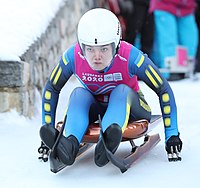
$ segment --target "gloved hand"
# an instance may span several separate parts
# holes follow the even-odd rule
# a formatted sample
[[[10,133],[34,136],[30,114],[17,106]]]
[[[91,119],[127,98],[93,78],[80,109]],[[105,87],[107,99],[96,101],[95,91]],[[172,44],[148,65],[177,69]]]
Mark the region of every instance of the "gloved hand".
[[[166,149],[168,156],[168,158],[169,162],[174,161],[179,161],[181,160],[180,153],[182,148],[182,144],[183,144],[179,136],[179,134],[176,136],[171,136],[166,143]]]
[[[42,155],[37,158],[43,161],[46,162],[48,161],[48,157],[50,152],[48,147],[41,141],[41,145],[38,149],[38,153]]]

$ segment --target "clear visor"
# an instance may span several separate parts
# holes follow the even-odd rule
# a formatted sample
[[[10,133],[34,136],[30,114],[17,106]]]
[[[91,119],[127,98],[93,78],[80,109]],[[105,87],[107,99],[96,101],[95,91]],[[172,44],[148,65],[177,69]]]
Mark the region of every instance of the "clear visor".
[[[102,45],[95,45],[97,46],[91,45],[84,45],[83,48],[83,53],[88,63],[93,70],[101,71],[106,69],[105,68],[109,67],[116,52],[116,51],[114,43],[110,43],[112,44]]]
[[[91,49],[100,48],[98,49],[104,50],[102,49],[106,50],[104,49],[109,45],[111,45],[112,49],[112,55],[114,56],[116,53],[116,47],[114,41],[113,43],[102,45],[93,45],[83,44],[82,42],[82,51],[85,57],[86,47],[91,47]]]

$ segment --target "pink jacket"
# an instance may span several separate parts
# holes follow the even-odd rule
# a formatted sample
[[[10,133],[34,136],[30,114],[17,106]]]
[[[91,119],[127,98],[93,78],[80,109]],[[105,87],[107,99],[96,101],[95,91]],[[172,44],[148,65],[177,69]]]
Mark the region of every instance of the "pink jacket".
[[[196,6],[196,1],[194,0],[151,0],[150,3],[150,11],[151,13],[156,10],[161,10],[169,12],[176,16],[180,17],[185,16],[189,14],[190,14],[194,13]]]

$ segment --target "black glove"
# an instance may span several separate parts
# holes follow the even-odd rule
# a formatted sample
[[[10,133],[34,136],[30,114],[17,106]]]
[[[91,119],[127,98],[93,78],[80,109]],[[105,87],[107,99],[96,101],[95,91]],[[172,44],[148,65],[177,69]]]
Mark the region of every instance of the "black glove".
[[[180,161],[181,159],[180,154],[182,147],[182,142],[179,136],[179,134],[176,136],[171,136],[166,143],[166,150],[168,155],[168,159],[170,162],[173,161]]]
[[[41,145],[38,149],[38,153],[42,155],[41,156],[37,158],[45,162],[49,161],[48,160],[48,157],[50,152],[48,147],[41,141]]]

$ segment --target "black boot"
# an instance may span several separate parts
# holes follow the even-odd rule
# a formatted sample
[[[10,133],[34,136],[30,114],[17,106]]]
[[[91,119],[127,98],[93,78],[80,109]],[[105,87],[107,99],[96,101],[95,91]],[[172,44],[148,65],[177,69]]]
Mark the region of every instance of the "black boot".
[[[68,137],[67,138],[62,135],[56,148],[55,147],[56,152],[56,156],[58,157],[60,161],[67,165],[70,165],[74,163],[76,156],[79,150],[79,143],[75,136],[71,135]],[[41,139],[44,143],[47,146],[51,149],[52,149],[55,143],[59,133],[59,131],[53,127],[49,125],[45,125],[41,127],[40,131],[40,135]]]
[[[122,133],[121,129],[119,125],[114,123],[115,124],[110,125],[103,134],[104,139],[106,147],[113,153],[116,151],[121,141],[122,137]],[[95,148],[95,164],[100,167],[101,167],[107,164],[109,161],[106,155],[106,152],[103,143],[102,139],[100,139],[97,144]]]
[[[57,157],[58,157],[60,161],[64,163],[66,165],[72,165],[74,162],[76,157],[79,150],[79,143],[76,137],[72,135],[68,136],[67,138],[63,136],[61,137],[59,142],[56,148]]]
[[[46,146],[51,149],[52,149],[53,146],[56,140],[59,133],[59,131],[50,125],[43,125],[40,129],[40,135],[41,139]]]

